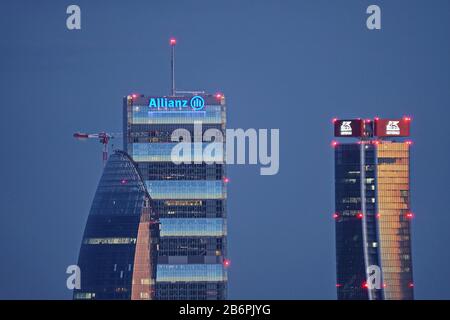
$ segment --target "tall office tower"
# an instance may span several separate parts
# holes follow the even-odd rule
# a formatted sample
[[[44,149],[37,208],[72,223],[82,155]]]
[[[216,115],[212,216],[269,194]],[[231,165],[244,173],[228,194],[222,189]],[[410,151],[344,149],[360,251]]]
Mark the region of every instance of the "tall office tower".
[[[156,261],[157,243],[159,228],[155,214],[151,207],[150,199],[143,182],[134,163],[124,151],[116,151],[107,162],[96,192],[88,218],[83,237],[78,263],[80,270],[81,289],[74,289],[74,299],[123,299],[144,300],[153,299],[155,290]]]
[[[160,234],[156,280],[156,299],[226,299],[227,287],[226,204],[226,184],[223,148],[214,158],[221,160],[216,163],[208,163],[212,158],[202,158],[202,153],[210,142],[204,135],[205,131],[212,128],[225,135],[226,115],[225,96],[199,93],[193,93],[182,96],[159,97],[139,95],[130,95],[124,98],[123,104],[124,116],[124,148],[137,164],[142,175],[160,221]],[[193,142],[191,151],[184,155],[192,156],[193,162],[175,163],[179,158],[171,154],[178,142],[173,142],[171,137],[175,130],[184,136],[183,143]]]
[[[391,120],[379,119],[363,121],[359,119],[345,120],[334,120],[335,136],[343,138],[353,138],[358,141],[351,143],[333,142],[335,153],[335,213],[337,276],[337,295],[340,300],[352,299],[391,300],[413,299],[413,289],[410,228],[412,214],[410,210],[409,155],[410,142],[402,140],[409,135],[410,118]]]

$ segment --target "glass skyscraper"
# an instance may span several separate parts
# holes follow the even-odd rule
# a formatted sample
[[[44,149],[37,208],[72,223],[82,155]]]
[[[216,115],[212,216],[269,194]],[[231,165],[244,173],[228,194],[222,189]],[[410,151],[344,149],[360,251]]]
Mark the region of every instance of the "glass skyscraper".
[[[337,289],[338,299],[402,300],[413,299],[413,286],[411,251],[411,221],[412,215],[410,205],[409,155],[410,141],[391,141],[384,137],[376,139],[373,132],[373,121],[364,121],[361,132],[358,125],[356,131],[362,133],[359,141],[352,143],[334,143],[335,169],[335,217],[336,239]],[[379,286],[374,286],[376,267],[379,267]],[[351,133],[351,128],[342,121],[343,129]]]
[[[225,138],[226,115],[225,99],[223,95],[199,94],[188,94],[184,96],[154,97],[140,95],[130,95],[124,98],[123,104],[124,118],[124,148],[137,164],[151,198],[160,222],[160,234],[156,273],[156,299],[166,300],[187,299],[194,300],[225,299],[227,295],[227,263],[226,184],[224,158],[224,141],[214,141],[222,144],[221,161],[211,163],[201,156],[210,141],[203,136],[207,129],[218,130]],[[192,142],[192,162],[174,163],[172,151],[177,142],[171,140],[172,133],[178,129],[182,129],[189,134],[184,143]]]
[[[74,299],[123,299],[146,300],[153,299],[155,291],[156,260],[159,226],[151,204],[151,200],[133,160],[124,151],[115,151],[108,160],[96,191],[83,236],[78,262],[81,273],[81,288],[74,290]]]

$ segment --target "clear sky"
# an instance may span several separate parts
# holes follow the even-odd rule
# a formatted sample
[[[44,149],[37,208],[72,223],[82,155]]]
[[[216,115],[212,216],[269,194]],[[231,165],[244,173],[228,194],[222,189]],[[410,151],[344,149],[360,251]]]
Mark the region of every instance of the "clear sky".
[[[280,172],[274,176],[260,176],[257,166],[229,166],[230,181],[228,194],[229,252],[232,264],[229,270],[229,299],[335,299],[335,252],[333,211],[334,205],[332,133],[331,118],[336,117],[389,117],[412,116],[412,159],[413,257],[416,298],[450,298],[450,280],[446,272],[450,269],[450,218],[449,201],[450,161],[448,120],[450,115],[450,2],[445,0],[421,1],[347,0],[269,1],[80,1],[10,1],[0,4],[0,136],[2,148],[0,163],[2,185],[0,196],[0,298],[71,299],[71,292],[66,289],[66,266],[76,263],[83,230],[101,171],[101,145],[96,141],[78,142],[71,137],[74,131],[102,131],[121,132],[122,97],[131,92],[160,95],[169,93],[169,37],[177,37],[177,88],[225,92],[228,105],[228,128],[280,128]],[[380,5],[382,12],[382,30],[370,32],[366,27],[366,8],[371,4]],[[69,32],[66,27],[66,9],[71,3],[81,6],[82,30]]]

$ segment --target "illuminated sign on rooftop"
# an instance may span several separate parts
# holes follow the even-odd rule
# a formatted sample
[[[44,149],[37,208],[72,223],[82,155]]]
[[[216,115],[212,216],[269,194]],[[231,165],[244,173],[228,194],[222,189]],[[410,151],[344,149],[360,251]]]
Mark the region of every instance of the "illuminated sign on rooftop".
[[[177,108],[182,109],[191,107],[194,111],[198,111],[203,109],[205,105],[204,99],[200,96],[196,95],[187,100],[185,97],[164,97],[150,98],[148,107],[153,108]]]
[[[338,120],[336,120],[338,119],[334,120],[334,133],[335,137],[359,137],[363,136],[363,123],[361,119]]]
[[[375,135],[379,137],[408,137],[410,134],[410,121],[411,121],[409,117],[405,117],[401,119],[375,119]]]

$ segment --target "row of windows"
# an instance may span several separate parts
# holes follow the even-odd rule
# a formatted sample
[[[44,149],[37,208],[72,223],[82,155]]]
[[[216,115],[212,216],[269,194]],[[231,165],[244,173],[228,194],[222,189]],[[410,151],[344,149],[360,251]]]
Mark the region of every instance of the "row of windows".
[[[216,218],[225,217],[226,213],[225,209],[226,205],[224,200],[155,200],[153,203],[153,208],[158,214],[160,218]]]
[[[385,184],[378,184],[378,192],[389,191],[405,190],[409,190],[409,183],[399,184],[389,184],[383,183]]]
[[[124,244],[136,244],[136,238],[86,238],[83,240],[83,244],[96,245],[105,245],[103,244],[112,245],[119,244],[117,245]]]
[[[226,243],[225,238],[216,237],[200,238],[196,237],[192,238],[185,237],[179,238],[176,237],[172,238],[162,237],[160,240],[158,254],[160,256],[185,256],[189,255],[194,256],[202,256],[214,254],[214,255],[218,256],[222,255],[225,243]]]
[[[391,171],[396,172],[408,172],[409,170],[409,165],[407,164],[401,164],[395,163],[397,164],[379,164],[378,167],[378,172],[386,173]]]
[[[176,164],[172,162],[162,162],[144,163],[140,162],[138,166],[144,179],[149,180],[222,180],[224,173],[224,166],[221,164],[201,165],[183,164]]]
[[[409,207],[407,203],[388,203],[379,201],[379,208],[380,210],[393,209],[408,209],[408,207]]]
[[[407,197],[391,196],[385,196],[385,194],[382,194],[384,195],[378,197],[379,202],[386,203],[407,203]]]
[[[409,159],[407,158],[378,158],[377,161],[378,165],[393,165],[397,164],[404,165],[408,165],[409,163]]]
[[[224,144],[219,142],[203,143],[198,142],[194,143],[187,142],[183,143],[133,143],[128,147],[134,161],[139,162],[172,162],[179,163],[183,162],[188,163],[198,162],[215,163],[224,163]]]
[[[216,237],[225,236],[226,234],[225,220],[221,218],[205,218],[201,219],[193,218],[160,218],[160,237],[200,236],[205,236]]]
[[[410,260],[410,258],[411,258],[409,254],[404,254],[404,252],[400,252],[396,253],[392,252],[388,252],[384,253],[383,251],[382,257],[384,260],[385,261],[391,260],[392,261],[399,261],[399,259],[404,260]]]
[[[389,276],[387,275],[390,273],[397,273],[410,272],[411,269],[409,267],[391,266],[386,266],[384,267],[383,268],[383,275]]]
[[[409,171],[379,171],[378,176],[380,178],[409,178]]]
[[[164,124],[162,125],[131,125],[131,131],[128,137],[128,142],[133,143],[150,143],[173,142],[171,136],[175,130],[179,129],[180,125],[174,124]],[[191,138],[191,142],[196,142],[194,138],[201,140],[205,132],[210,129],[214,129],[222,131],[222,126],[220,125],[202,124],[201,132],[197,132],[198,128],[194,131],[194,124],[188,125],[183,125],[183,129],[189,131]]]
[[[213,282],[195,282],[185,283],[181,282],[173,283],[165,283],[164,282],[156,284],[156,298],[159,300],[173,300],[177,299],[188,300],[205,300],[213,298],[214,299],[226,299],[226,283],[222,282],[215,283]]]
[[[378,184],[407,184],[409,183],[409,179],[406,177],[388,177],[380,176],[378,179]]]
[[[410,242],[408,241],[399,241],[395,239],[393,240],[385,240],[383,236],[380,237],[381,248],[385,248],[382,250],[388,250],[392,253],[398,253],[391,250],[392,249],[397,248],[401,250],[399,253],[402,252],[409,252],[410,250]],[[392,248],[391,249],[387,249],[390,248]]]
[[[392,197],[408,197],[409,195],[409,191],[407,190],[379,190],[378,193],[379,197],[385,197],[383,196]]]
[[[219,111],[210,110],[212,111],[148,111],[143,108],[138,110],[134,109],[132,113],[131,122],[133,124],[190,124],[201,121],[203,123],[215,124],[219,124],[225,121],[223,113],[219,110]]]
[[[192,264],[173,265],[159,264],[157,267],[157,271],[156,282],[203,282],[205,281],[212,282],[226,281],[227,277],[226,272],[222,264]]]
[[[223,181],[219,181],[215,180],[211,181],[194,180],[184,181],[151,181],[147,180],[145,182],[148,191],[152,199],[222,199],[226,198],[226,192]]]

